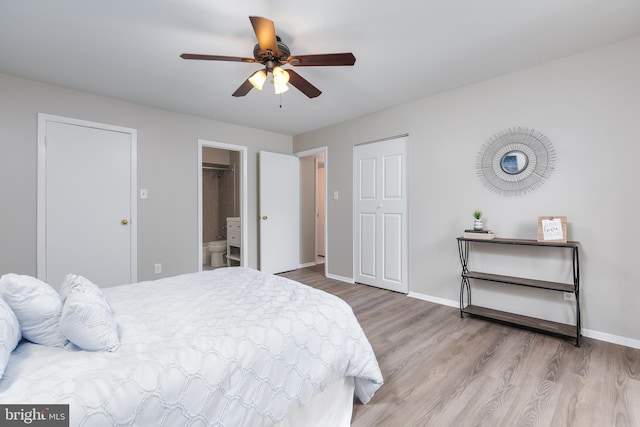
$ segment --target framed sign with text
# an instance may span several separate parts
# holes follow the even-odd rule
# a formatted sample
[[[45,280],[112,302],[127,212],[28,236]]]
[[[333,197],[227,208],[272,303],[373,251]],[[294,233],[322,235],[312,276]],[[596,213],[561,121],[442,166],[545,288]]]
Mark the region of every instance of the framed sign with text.
[[[566,216],[538,216],[538,223],[537,242],[550,242],[567,243],[567,220]]]

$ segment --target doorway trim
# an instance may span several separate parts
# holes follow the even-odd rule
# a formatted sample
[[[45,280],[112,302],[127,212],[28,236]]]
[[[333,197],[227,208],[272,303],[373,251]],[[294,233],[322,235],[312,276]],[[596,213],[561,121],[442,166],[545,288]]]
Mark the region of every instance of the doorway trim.
[[[46,149],[47,123],[54,122],[124,133],[130,135],[131,141],[130,164],[130,189],[131,229],[130,246],[131,250],[130,265],[131,282],[136,284],[138,263],[137,256],[137,224],[138,220],[137,213],[137,130],[135,129],[89,121],[42,113],[37,113],[37,191],[36,258],[36,276],[41,279],[46,278],[47,261],[46,256],[46,226],[47,222],[46,203],[47,198],[46,185],[47,170]]]
[[[196,271],[202,271],[203,219],[202,208],[203,204],[202,195],[203,186],[202,175],[202,152],[204,147],[214,148],[238,152],[240,153],[240,193],[241,248],[240,263],[241,266],[247,266],[248,254],[248,197],[247,185],[248,181],[248,169],[247,165],[248,159],[246,146],[237,145],[200,139],[198,139],[197,172],[198,190],[198,204],[197,208],[198,214],[198,267]]]
[[[328,229],[329,227],[327,219],[328,194],[327,187],[328,189],[329,163],[328,146],[324,146],[295,153],[295,155],[299,158],[315,155],[320,153],[324,153],[324,166],[325,170],[324,177],[324,184],[325,192],[324,197],[325,201],[324,206],[325,221],[324,234],[325,251],[324,274],[326,278],[329,270],[330,254],[329,248]],[[317,251],[317,235],[314,243]],[[317,170],[316,175],[317,177]]]

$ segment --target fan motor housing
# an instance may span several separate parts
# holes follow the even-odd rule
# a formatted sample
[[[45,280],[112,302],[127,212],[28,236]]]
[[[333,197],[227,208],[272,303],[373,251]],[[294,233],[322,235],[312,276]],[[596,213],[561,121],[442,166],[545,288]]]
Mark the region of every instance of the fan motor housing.
[[[285,44],[281,42],[280,37],[277,37],[277,47],[279,55],[277,56],[270,50],[262,50],[259,44],[255,44],[253,51],[253,55],[256,61],[263,63],[275,60],[281,62],[286,62],[290,55],[290,51],[289,47]]]

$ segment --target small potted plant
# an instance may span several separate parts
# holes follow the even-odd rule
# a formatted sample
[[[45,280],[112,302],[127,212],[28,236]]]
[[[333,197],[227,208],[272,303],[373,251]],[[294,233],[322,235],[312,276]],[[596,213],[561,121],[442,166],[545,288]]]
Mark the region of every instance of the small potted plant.
[[[473,213],[474,221],[474,225],[473,229],[477,231],[482,231],[483,229],[483,223],[481,219],[482,217],[482,213],[480,210],[476,209]]]

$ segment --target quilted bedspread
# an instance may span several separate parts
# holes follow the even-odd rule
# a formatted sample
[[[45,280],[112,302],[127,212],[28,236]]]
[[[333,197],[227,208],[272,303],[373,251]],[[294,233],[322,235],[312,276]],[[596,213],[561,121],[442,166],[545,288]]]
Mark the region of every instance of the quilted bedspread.
[[[121,346],[114,353],[80,351],[75,348],[57,348],[38,345],[23,341],[14,351],[0,385],[0,402],[40,404],[69,403],[71,425],[94,426],[138,425],[145,426],[176,426],[199,425],[230,426],[269,426],[284,418],[290,409],[303,405],[335,380],[347,376],[355,377],[356,395],[365,404],[382,384],[382,377],[373,351],[350,307],[337,297],[282,277],[266,275],[248,268],[235,267],[104,289],[104,293],[112,307],[118,324]]]

